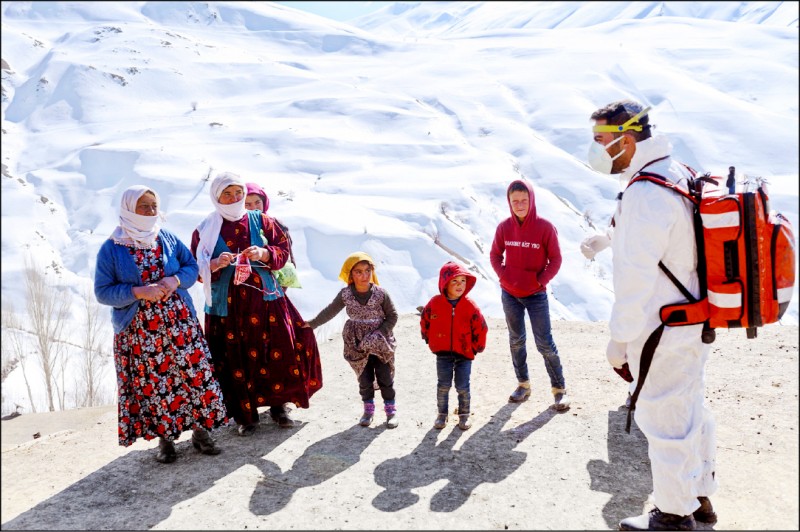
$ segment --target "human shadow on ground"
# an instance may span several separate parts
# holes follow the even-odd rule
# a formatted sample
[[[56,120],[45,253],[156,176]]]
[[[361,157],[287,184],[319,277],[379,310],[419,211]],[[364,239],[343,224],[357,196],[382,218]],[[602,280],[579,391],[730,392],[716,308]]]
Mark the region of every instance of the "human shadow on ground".
[[[71,530],[111,530],[150,529],[169,517],[175,505],[195,497],[208,490],[217,482],[245,465],[253,465],[266,472],[279,469],[275,463],[265,461],[262,457],[304,428],[307,424],[300,424],[292,429],[283,429],[272,423],[262,422],[255,434],[249,437],[239,437],[235,427],[224,427],[211,433],[223,453],[216,456],[208,456],[196,452],[187,433],[176,445],[178,457],[173,464],[162,464],[155,461],[156,447],[141,451],[133,451],[116,459],[18,516],[2,524],[2,529]]]
[[[628,517],[640,515],[652,489],[652,478],[646,438],[635,423],[631,423],[631,432],[626,434],[625,429],[628,412],[627,408],[621,406],[617,411],[608,411],[608,462],[601,460],[592,460],[588,462],[587,469],[590,476],[590,490],[612,494],[611,498],[604,506],[602,512],[604,520],[611,529],[617,529],[619,521]]]
[[[265,515],[280,511],[290,502],[293,495],[299,489],[320,484],[343,472],[357,463],[365,449],[385,430],[385,426],[369,429],[357,424],[343,432],[332,435],[307,447],[303,455],[296,459],[291,468],[283,474],[277,466],[269,471],[262,470],[265,476],[257,485],[251,497],[250,510],[254,515]]]
[[[502,431],[503,427],[519,404],[509,403],[500,408],[490,421],[473,432],[459,430],[453,422],[447,426],[451,431],[444,440],[437,445],[437,438],[441,431],[432,428],[414,451],[404,457],[389,459],[377,466],[374,473],[375,482],[385,489],[372,500],[373,507],[386,512],[395,512],[411,506],[418,502],[419,496],[411,491],[442,479],[449,481],[431,498],[430,509],[436,512],[452,512],[464,504],[476,487],[484,483],[498,483],[516,471],[526,460],[527,454],[513,449],[522,441],[545,424],[558,413],[550,407],[522,425]],[[452,449],[460,437],[468,438],[457,451]]]

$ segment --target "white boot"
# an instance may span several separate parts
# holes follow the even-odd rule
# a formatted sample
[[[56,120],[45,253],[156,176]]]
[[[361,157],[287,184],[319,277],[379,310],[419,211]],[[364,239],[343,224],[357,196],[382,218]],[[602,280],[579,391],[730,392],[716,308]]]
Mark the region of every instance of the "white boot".
[[[560,388],[552,388],[552,392],[554,396],[554,408],[559,411],[567,410],[570,406],[570,399],[567,395],[566,389]]]

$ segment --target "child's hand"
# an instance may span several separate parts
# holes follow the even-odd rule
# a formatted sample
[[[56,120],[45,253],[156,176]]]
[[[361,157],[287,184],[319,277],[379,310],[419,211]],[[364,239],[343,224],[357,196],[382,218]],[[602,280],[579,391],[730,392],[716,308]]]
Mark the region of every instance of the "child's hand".
[[[380,353],[389,349],[389,345],[386,338],[384,336],[380,331],[376,330],[365,336],[357,346],[357,349],[361,351],[373,353]]]

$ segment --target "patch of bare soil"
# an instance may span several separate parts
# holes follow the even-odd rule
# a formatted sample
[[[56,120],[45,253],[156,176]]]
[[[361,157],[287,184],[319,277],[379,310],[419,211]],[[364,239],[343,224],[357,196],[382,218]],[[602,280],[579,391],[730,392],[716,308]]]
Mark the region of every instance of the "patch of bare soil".
[[[515,385],[504,321],[491,319],[488,346],[472,365],[473,428],[462,432],[452,421],[441,432],[432,428],[436,410],[435,360],[419,336],[418,315],[402,316],[395,331],[397,338],[396,387],[400,427],[387,430],[380,407],[371,428],[358,426],[361,408],[355,376],[343,358],[340,335],[321,343],[325,387],[312,398],[312,408],[291,413],[300,423],[294,429],[281,429],[271,421],[263,421],[254,436],[242,439],[231,426],[213,433],[224,453],[216,457],[195,453],[186,434],[178,443],[178,461],[167,466],[154,461],[156,442],[139,441],[128,449],[117,446],[115,406],[22,416],[2,422],[2,529],[10,529],[501,529],[616,529],[618,520],[650,509],[651,480],[646,441],[635,426],[625,434],[627,385],[610,368],[605,359],[607,323],[554,322],[554,336],[560,352],[572,406],[566,413],[553,411],[549,380],[529,335],[529,363],[534,391],[530,400],[519,405],[506,402]],[[719,517],[717,529],[798,530],[798,328],[773,325],[759,330],[758,339],[748,340],[742,330],[719,331],[707,368],[707,399],[717,421],[719,491],[711,498]]]

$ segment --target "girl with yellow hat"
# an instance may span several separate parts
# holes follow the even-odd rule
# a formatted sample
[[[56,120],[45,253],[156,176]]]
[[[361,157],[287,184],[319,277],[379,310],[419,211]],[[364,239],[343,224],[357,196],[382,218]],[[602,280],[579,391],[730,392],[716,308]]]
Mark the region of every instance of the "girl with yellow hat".
[[[316,328],[334,318],[342,309],[346,309],[348,317],[343,329],[344,357],[350,364],[356,374],[364,410],[359,423],[363,426],[369,426],[373,420],[375,389],[380,390],[387,419],[387,428],[395,428],[398,424],[395,404],[394,375],[394,362],[396,342],[392,332],[399,316],[387,291],[378,285],[374,260],[366,253],[359,251],[350,255],[345,259],[339,278],[348,285],[338,292],[331,303],[314,318],[308,321],[310,328]]]

